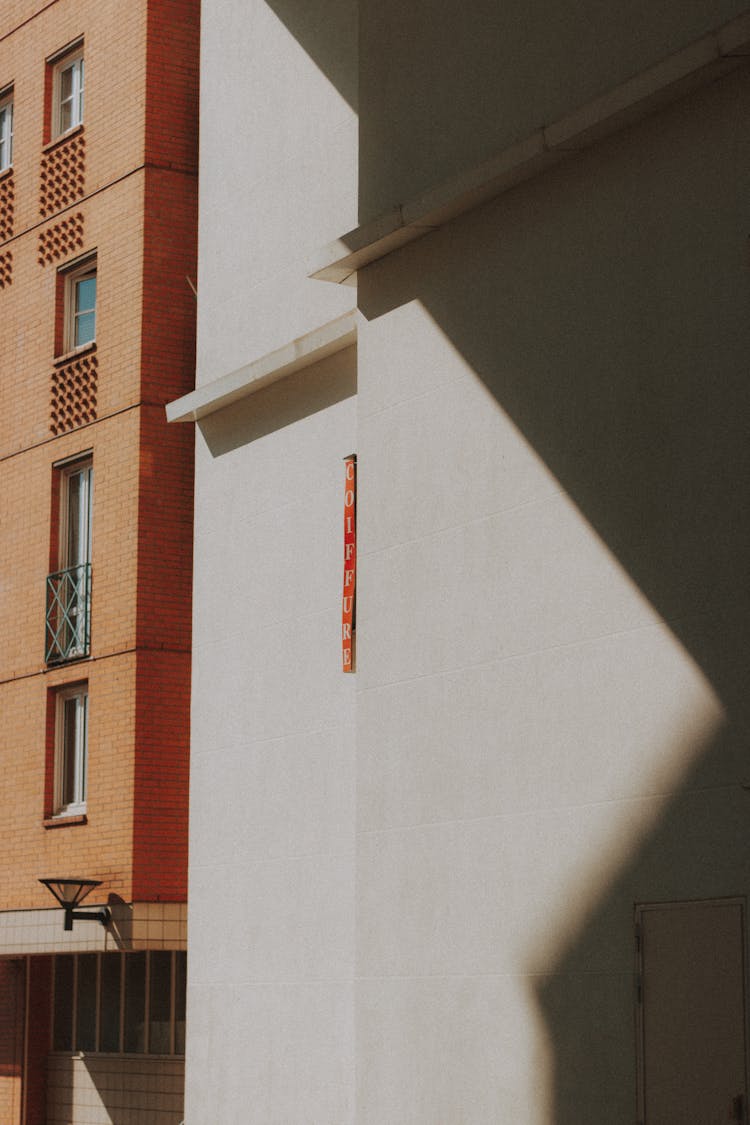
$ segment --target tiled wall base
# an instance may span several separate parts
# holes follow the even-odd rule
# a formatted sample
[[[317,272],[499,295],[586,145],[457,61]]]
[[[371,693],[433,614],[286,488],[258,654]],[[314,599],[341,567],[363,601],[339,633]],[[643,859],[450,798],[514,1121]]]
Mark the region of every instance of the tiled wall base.
[[[53,1054],[48,1059],[48,1098],[47,1125],[180,1125],[183,1117],[184,1059],[142,1056],[86,1055],[72,1055]]]
[[[186,929],[187,907],[185,903],[115,903],[111,905],[112,924],[106,929],[97,923],[76,922],[72,931],[66,932],[63,927],[63,909],[15,911],[0,911],[0,956],[65,952],[130,951],[153,949],[186,949]]]

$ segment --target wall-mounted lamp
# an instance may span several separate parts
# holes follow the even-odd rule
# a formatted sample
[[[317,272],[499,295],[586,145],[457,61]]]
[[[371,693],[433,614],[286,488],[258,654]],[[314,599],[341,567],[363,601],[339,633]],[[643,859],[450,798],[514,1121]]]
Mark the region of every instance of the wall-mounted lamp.
[[[100,885],[101,881],[92,879],[68,877],[66,878],[43,878],[38,880],[47,887],[63,908],[65,913],[64,926],[65,931],[73,930],[73,920],[95,920],[100,922],[103,926],[107,926],[111,919],[111,910],[105,906],[90,910],[80,911],[75,909],[88,894],[96,887]]]

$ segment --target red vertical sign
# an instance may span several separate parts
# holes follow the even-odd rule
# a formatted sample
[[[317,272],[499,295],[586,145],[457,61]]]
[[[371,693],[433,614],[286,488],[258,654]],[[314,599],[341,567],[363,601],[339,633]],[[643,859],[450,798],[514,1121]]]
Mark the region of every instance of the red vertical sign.
[[[342,610],[342,667],[344,672],[353,672],[355,663],[354,656],[355,632],[356,546],[356,455],[345,458],[344,546],[344,564]]]

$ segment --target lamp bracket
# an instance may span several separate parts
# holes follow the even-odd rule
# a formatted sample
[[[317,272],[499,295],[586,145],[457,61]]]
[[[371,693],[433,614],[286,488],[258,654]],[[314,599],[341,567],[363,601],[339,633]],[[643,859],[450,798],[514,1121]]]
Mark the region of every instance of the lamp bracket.
[[[72,908],[64,907],[65,917],[64,928],[67,932],[73,930],[73,922],[86,920],[95,921],[99,921],[103,927],[108,926],[111,921],[111,911],[109,907],[105,906],[99,908],[87,910],[76,910]]]

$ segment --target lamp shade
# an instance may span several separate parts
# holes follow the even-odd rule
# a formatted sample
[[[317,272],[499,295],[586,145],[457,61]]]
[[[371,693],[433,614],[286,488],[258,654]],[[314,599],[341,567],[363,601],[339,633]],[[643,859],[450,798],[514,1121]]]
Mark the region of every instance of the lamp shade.
[[[93,889],[101,884],[100,880],[76,877],[61,877],[55,878],[50,877],[38,880],[47,887],[61,905],[68,909],[75,908]]]

